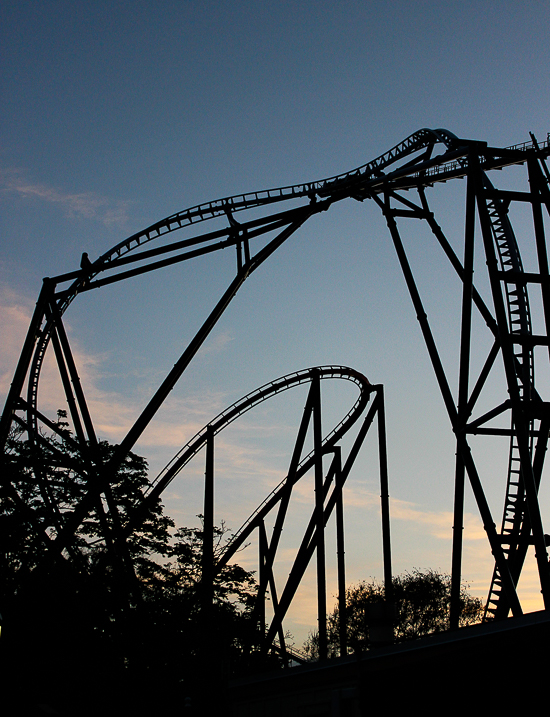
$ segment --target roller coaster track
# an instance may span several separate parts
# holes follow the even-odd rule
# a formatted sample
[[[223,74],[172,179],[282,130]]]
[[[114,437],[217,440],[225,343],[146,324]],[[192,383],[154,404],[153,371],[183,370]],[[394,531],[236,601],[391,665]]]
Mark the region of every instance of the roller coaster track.
[[[323,446],[330,446],[342,436],[357,419],[367,402],[370,391],[370,384],[364,376],[353,369],[337,366],[321,366],[314,369],[306,369],[289,374],[268,383],[248,394],[227,408],[199,431],[171,460],[151,483],[145,494],[145,498],[156,499],[205,444],[209,430],[214,436],[242,415],[267,399],[298,385],[311,382],[312,372],[317,371],[321,379],[332,378],[341,378],[354,383],[360,387],[360,395],[347,414],[323,440]],[[311,458],[311,454],[303,460],[307,461]]]
[[[532,335],[532,326],[527,286],[516,281],[504,282],[508,321],[510,333],[523,338],[522,343],[513,344],[514,365],[517,378],[520,398],[524,401],[529,401],[535,389],[534,366],[534,348],[532,343],[524,340]],[[512,435],[510,441],[507,482],[502,523],[500,533],[506,558],[509,563],[514,551],[522,551],[521,559],[516,554],[515,577],[517,581],[526,551],[517,547],[519,539],[526,516],[526,510],[520,454],[516,435]],[[488,201],[488,212],[494,239],[502,272],[510,272],[517,277],[523,275],[523,267],[518,245],[511,225],[507,215],[507,209],[500,200],[495,198]],[[502,583],[498,567],[495,566],[485,610],[485,619],[499,615],[504,611],[505,600],[501,600],[502,592]],[[534,420],[529,422],[529,453],[532,454]],[[486,188],[490,190],[495,189],[487,177]]]
[[[260,581],[259,597],[256,607],[257,614],[265,613],[264,595],[269,585],[275,610],[271,629],[268,633],[267,647],[287,654],[287,658],[303,660],[303,656],[286,648],[282,626],[282,621],[318,543],[320,531],[314,529],[316,509],[279,603],[273,567],[281,530],[294,485],[310,471],[316,470],[320,457],[332,454],[342,457],[343,451],[339,441],[363,415],[364,420],[343,465],[337,470],[330,468],[323,488],[322,519],[324,526],[342,497],[342,490],[376,412],[380,407],[380,387],[372,386],[365,376],[350,368],[332,365],[309,368],[283,376],[262,386],[231,405],[200,430],[172,459],[150,485],[143,502],[134,515],[130,517],[127,529],[130,533],[134,523],[139,524],[140,512],[156,499],[193,458],[205,447],[208,455],[209,444],[213,453],[214,438],[226,427],[259,404],[280,393],[304,384],[311,384],[289,471],[282,481],[274,488],[224,546],[211,565],[212,576],[218,574],[256,529],[260,532],[260,545],[265,530],[264,521],[273,510],[278,509],[272,539],[263,552],[260,569],[264,576]],[[316,441],[312,451],[303,455],[305,434],[310,417],[322,408],[312,397],[316,394],[315,386],[328,379],[348,380],[358,387],[359,395],[346,414],[331,431]],[[204,532],[212,531],[213,497],[209,505],[205,500]],[[389,522],[388,524],[386,560],[389,568]],[[367,416],[366,410],[373,393],[376,397]],[[213,496],[214,474],[209,477],[207,467],[207,481],[211,481]],[[334,487],[330,495],[331,483]]]
[[[53,346],[76,437],[84,455],[94,447],[96,435],[61,318],[78,294],[202,255],[231,247],[237,251],[237,272],[234,280],[121,444],[99,481],[90,476],[90,492],[61,526],[54,541],[42,536],[55,555],[68,548],[80,521],[97,505],[103,491],[107,499],[110,478],[143,432],[246,278],[308,219],[344,199],[373,200],[385,215],[416,311],[453,429],[457,435],[458,451],[472,486],[496,561],[486,617],[506,617],[510,608],[518,615],[522,611],[515,590],[529,544],[535,543],[543,596],[550,601],[545,548],[537,496],[550,424],[545,404],[535,389],[534,346],[548,346],[550,295],[542,209],[550,213],[549,174],[544,160],[550,155],[550,140],[539,143],[535,140],[504,148],[489,147],[485,142],[460,139],[446,130],[421,129],[377,158],[350,171],[317,181],[225,197],[177,212],[118,243],[92,263],[84,262],[79,270],[45,279],[0,423],[0,439],[4,446],[14,420],[26,429],[31,441],[40,441],[40,426],[56,427],[38,411],[40,373],[48,347]],[[477,307],[493,335],[495,344],[471,393],[468,397],[469,338],[463,341],[459,400],[453,398],[400,237],[396,219],[419,218],[428,224],[464,285],[463,328],[468,337],[471,306]],[[471,195],[477,202],[490,278],[494,311],[488,307],[472,283],[473,268],[456,256],[428,206],[425,191],[432,185],[466,177]],[[502,525],[497,535],[469,447],[468,434],[510,435],[509,464]],[[507,210],[513,201],[529,202],[533,210],[539,274],[525,272]],[[505,364],[509,399],[479,418],[469,420],[499,351]],[[274,390],[283,390],[300,382],[301,372],[259,388],[212,421],[210,430],[225,425]],[[144,501],[158,497],[167,484],[206,441],[207,426],[173,460],[150,486]],[[488,180],[488,172],[523,163],[528,165],[530,187],[528,192],[499,191]],[[530,282],[541,285],[546,323],[546,336],[533,336],[528,289]],[[167,237],[175,231],[193,228],[214,219],[213,230],[175,241]],[[511,409],[511,429],[493,429],[487,422]],[[469,202],[467,242],[473,247],[474,201]],[[250,248],[255,237],[274,235],[255,255]],[[30,513],[9,480],[6,489],[20,509]],[[36,477],[46,501],[49,488],[38,470]],[[411,190],[419,195],[417,203],[404,195]],[[455,531],[462,516],[455,504]],[[283,211],[268,213],[283,202]],[[460,580],[459,567],[454,571],[455,583]],[[35,530],[43,532],[44,526],[37,522]],[[53,509],[55,524],[62,520]],[[26,421],[16,414],[25,410]]]
[[[339,378],[353,382],[360,388],[360,395],[343,419],[322,439],[322,453],[328,453],[331,449],[356,422],[365,409],[373,389],[367,379],[360,373],[347,367],[331,366],[322,366],[311,369],[307,369],[290,374],[264,385],[241,399],[216,417],[182,448],[157,477],[146,494],[146,498],[158,496],[174,478],[201,449],[206,442],[209,429],[215,435],[243,414],[268,398],[301,384],[310,383],[314,372],[322,379]],[[225,564],[241,546],[258,524],[282,498],[285,489],[288,485],[289,476],[288,475],[279,483],[232,536],[220,558],[220,564]],[[291,479],[292,485],[314,466],[315,452],[311,451],[299,462]]]
[[[387,152],[372,161],[353,170],[321,180],[226,197],[189,208],[168,217],[129,237],[98,258],[86,273],[80,271],[55,277],[56,283],[72,278],[76,279],[70,287],[59,294],[56,309],[62,316],[77,295],[91,285],[91,280],[102,272],[122,266],[124,257],[156,239],[182,228],[224,215],[232,217],[234,213],[303,197],[327,199],[331,202],[351,197],[361,200],[381,191],[391,182],[400,189],[431,185],[451,179],[464,177],[468,170],[467,147],[454,135],[446,130],[421,129]],[[483,163],[489,170],[525,162],[525,153],[534,148],[531,142],[487,153]],[[43,325],[41,337],[35,352],[29,383],[28,404],[36,407],[37,385],[44,355],[49,343],[52,321]],[[383,170],[424,149],[424,154],[420,161],[412,161],[399,169],[384,175]],[[436,144],[443,144],[447,152],[437,157],[430,157]],[[206,242],[204,236],[184,243],[188,246]],[[550,142],[546,141],[540,147],[541,152],[548,154]],[[150,258],[138,253],[136,260]]]
[[[468,169],[468,146],[447,130],[432,130],[424,128],[416,132],[388,151],[370,162],[350,171],[317,181],[231,196],[198,205],[173,214],[124,240],[98,258],[87,272],[74,272],[53,278],[56,284],[74,278],[73,285],[57,295],[56,310],[62,316],[79,292],[95,287],[91,280],[104,271],[118,268],[128,262],[126,255],[140,249],[146,244],[184,227],[225,215],[232,219],[234,213],[285,201],[307,197],[313,202],[318,197],[332,202],[351,197],[362,200],[384,190],[390,182],[399,189],[418,188],[466,176]],[[509,148],[488,150],[481,164],[489,170],[525,162],[525,153],[533,150],[533,144],[526,142]],[[43,327],[35,352],[28,387],[28,405],[36,407],[38,384],[42,363],[50,338],[53,321],[47,321]],[[387,174],[383,174],[383,170],[423,150],[422,156]],[[191,246],[208,242],[223,232],[213,232],[211,236],[187,240],[182,245]],[[436,144],[443,144],[447,151],[442,155],[431,157]],[[158,252],[146,254],[138,252],[130,261],[138,261],[149,258]],[[545,157],[550,152],[548,140],[540,145],[539,150]],[[0,437],[5,441],[6,427],[5,423]]]

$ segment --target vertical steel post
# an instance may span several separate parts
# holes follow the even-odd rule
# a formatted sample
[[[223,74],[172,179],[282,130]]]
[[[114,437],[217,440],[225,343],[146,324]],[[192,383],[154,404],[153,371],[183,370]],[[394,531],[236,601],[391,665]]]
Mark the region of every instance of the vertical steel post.
[[[208,426],[207,430],[206,449],[205,484],[204,495],[202,572],[201,591],[203,620],[205,628],[208,632],[211,622],[213,598],[214,547],[214,435],[212,427]]]
[[[534,158],[530,158],[527,163],[528,167],[528,172],[532,198],[532,210],[539,271],[541,282],[541,290],[546,330],[547,336],[550,336],[550,279],[548,261],[548,257],[541,203],[543,190],[547,195],[549,194],[545,179],[542,175],[539,164]],[[550,344],[548,350],[550,356]]]
[[[259,645],[259,650],[263,652],[265,639],[265,608],[267,580],[265,563],[267,552],[267,539],[264,519],[258,525],[259,541],[259,582],[257,599],[258,603],[257,614],[257,618]]]
[[[338,603],[339,625],[339,637],[340,655],[343,656],[347,654],[347,629],[346,596],[345,561],[344,530],[343,493],[343,487],[341,467],[341,447],[337,446],[334,450],[334,457],[333,461],[335,478],[336,504],[335,508],[336,516],[337,563],[338,583]]]
[[[387,460],[387,446],[386,441],[385,418],[384,390],[382,384],[376,386],[377,395],[376,399],[377,411],[378,434],[379,450],[381,513],[384,572],[384,579],[385,599],[389,609],[392,610],[393,600],[393,589],[391,551],[390,520],[389,497],[389,486]]]
[[[478,191],[477,196],[478,208],[493,300],[501,338],[501,346],[507,383],[512,405],[512,419],[519,452],[522,476],[533,537],[541,587],[545,609],[550,609],[550,573],[548,569],[548,559],[538,498],[531,458],[529,435],[529,420],[530,396],[522,398],[514,365],[513,338],[509,331],[493,239],[487,205],[484,193]]]
[[[317,547],[317,512],[314,506],[311,518],[307,527],[279,603],[272,623],[267,631],[266,644],[270,644],[278,630],[294,596],[300,581]],[[344,485],[354,464],[361,447],[376,415],[376,401],[373,401],[350,450],[347,458],[341,470],[341,484]],[[336,489],[328,498],[328,491],[332,478],[330,470],[324,484],[324,498],[328,500],[324,512],[324,524],[325,526],[335,506],[337,493]]]
[[[477,156],[473,151],[469,153],[466,205],[465,236],[462,305],[458,399],[457,412],[458,413],[457,430],[464,431],[468,418],[468,403],[471,337],[474,259],[475,215],[475,179],[474,166],[477,170]],[[450,628],[457,629],[459,625],[460,611],[461,568],[462,564],[465,469],[464,461],[457,445],[455,475],[452,557],[451,577]]]
[[[313,431],[315,462],[315,493],[317,572],[317,596],[318,618],[319,650],[319,660],[327,659],[326,598],[326,578],[325,555],[324,526],[324,500],[321,411],[320,375],[315,371],[312,381],[313,401]]]
[[[263,653],[267,652],[271,645],[275,634],[269,633],[266,640],[265,627],[265,606],[267,587],[269,586],[274,615],[272,625],[277,622],[277,631],[279,639],[279,646],[282,654],[287,658],[285,638],[282,623],[283,617],[280,612],[280,608],[278,598],[273,571],[273,563],[268,560],[270,554],[264,520],[259,523],[259,547],[260,569],[260,584],[257,598],[258,602],[258,620],[260,627],[260,648]]]
[[[457,412],[449,385],[445,374],[429,324],[394,217],[393,211],[390,206],[388,194],[386,196],[383,211],[394,243],[405,279],[417,316],[445,405],[453,428],[457,436],[457,441],[476,500],[491,547],[493,553],[502,578],[504,588],[509,597],[514,615],[521,615],[522,611],[517,594],[495,525],[465,434],[457,431]]]

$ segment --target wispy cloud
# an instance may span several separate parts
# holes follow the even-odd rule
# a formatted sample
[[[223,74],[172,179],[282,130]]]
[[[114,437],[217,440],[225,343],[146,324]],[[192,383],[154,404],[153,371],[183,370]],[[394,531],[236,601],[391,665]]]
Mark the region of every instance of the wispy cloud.
[[[223,516],[233,528],[237,527],[278,482],[285,476],[286,463],[274,460],[271,452],[239,439],[252,433],[253,421],[247,421],[242,430],[218,438],[216,448],[216,473],[223,477],[227,490],[228,503],[223,506]],[[226,396],[221,392],[203,393],[199,397],[171,398],[145,433],[137,448],[138,452],[145,452],[151,460],[153,474],[206,423],[226,407]],[[107,357],[86,352],[72,336],[69,324],[68,330],[75,359],[97,431],[101,438],[116,442],[121,440],[144,407],[139,398],[100,389]],[[452,511],[426,510],[424,506],[392,497],[390,501],[392,528],[400,524],[414,546],[419,533],[431,537],[427,554],[423,553],[416,564],[438,565],[441,546],[451,542]],[[33,310],[33,303],[4,288],[0,294],[0,399],[4,399],[9,388]],[[465,514],[464,546],[464,573],[472,583],[474,594],[485,597],[492,570],[492,563],[485,533],[477,515]],[[42,410],[53,417],[57,408],[63,408],[63,392],[52,351],[47,351],[40,384],[39,403]],[[368,511],[378,519],[380,501],[378,494],[363,487],[350,484],[345,491],[345,509]],[[308,576],[289,615],[291,628],[300,633],[300,625],[309,621],[314,625],[314,603]],[[179,523],[188,524],[190,480],[184,485],[174,483],[164,496],[169,511]],[[526,564],[520,585],[521,598],[527,609],[538,609],[540,605],[540,589],[534,561],[529,559]],[[307,479],[296,484],[293,492],[300,516],[313,506],[313,481]],[[295,552],[295,547],[285,547],[277,559],[288,574],[288,564]],[[248,568],[255,569],[256,550],[243,557]],[[204,467],[200,461],[191,472],[201,478]],[[199,503],[191,518],[201,510]],[[361,573],[368,576],[366,568],[361,567]],[[250,509],[247,503],[257,500]],[[284,424],[277,429],[286,430]]]
[[[453,523],[453,513],[449,511],[427,511],[417,504],[392,497],[390,501],[390,511],[392,521],[408,522],[417,526],[422,526],[432,537],[442,540],[449,540],[451,535],[451,527]],[[346,488],[345,497],[345,504],[347,508],[356,508],[380,511],[380,498],[378,494],[359,487],[351,486]],[[479,517],[471,513],[466,513],[464,517],[464,539],[468,541],[486,540],[486,535]]]
[[[199,351],[199,355],[212,354],[217,354],[223,352],[229,344],[233,341],[233,337],[231,336],[230,332],[226,330],[217,333],[206,341]]]
[[[4,289],[0,298],[0,332],[2,336],[0,343],[0,394],[3,401],[8,391],[30,320],[31,310],[30,306],[18,300],[16,296]]]
[[[13,193],[26,200],[37,200],[57,205],[70,218],[77,219],[81,218],[99,221],[107,226],[123,226],[127,223],[130,201],[113,200],[92,192],[80,192],[76,193],[64,192],[53,186],[40,183],[34,183],[25,178],[20,170],[0,170],[0,184],[3,191]]]
[[[120,441],[133,424],[143,407],[135,396],[124,396],[114,391],[107,391],[100,388],[106,357],[84,350],[77,340],[71,337],[70,323],[65,326],[69,335],[74,358],[98,435],[102,438],[115,442]],[[203,396],[200,403],[192,398],[187,401],[170,400],[163,409],[160,419],[149,427],[141,445],[164,446],[175,449],[181,446],[225,406],[220,395]],[[0,334],[2,338],[0,345],[0,401],[4,402],[10,386],[32,315],[33,307],[32,303],[9,289],[3,287],[0,291]],[[57,409],[64,408],[65,399],[56,362],[51,347],[46,353],[41,374],[39,393],[39,408],[53,417]]]
[[[453,513],[449,511],[426,511],[421,509],[413,503],[395,499],[391,500],[391,519],[411,522],[425,526],[432,536],[447,541],[451,535],[450,531],[453,523]],[[479,518],[473,514],[467,512],[464,516],[464,540],[470,541],[475,540],[481,540],[486,541],[486,534]]]

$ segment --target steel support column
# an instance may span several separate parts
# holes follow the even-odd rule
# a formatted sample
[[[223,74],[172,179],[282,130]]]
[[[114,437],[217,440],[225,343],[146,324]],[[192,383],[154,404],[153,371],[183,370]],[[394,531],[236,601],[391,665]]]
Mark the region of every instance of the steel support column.
[[[207,430],[204,500],[202,551],[201,597],[203,621],[205,629],[210,630],[214,592],[213,586],[214,570],[214,435],[210,425]]]
[[[496,527],[492,517],[466,437],[457,430],[458,416],[447,380],[427,318],[401,239],[389,202],[389,196],[386,195],[384,211],[389,230],[393,240],[401,267],[417,316],[445,405],[454,431],[457,436],[457,443],[466,468],[495,560],[501,572],[504,587],[508,595],[515,615],[523,614],[521,608],[513,581],[496,531]]]
[[[337,493],[335,515],[336,513],[336,534],[337,556],[338,595],[339,639],[340,655],[347,655],[347,622],[346,599],[345,553],[344,521],[343,498],[343,489],[341,469],[341,450],[338,446],[334,452],[335,489]]]
[[[386,428],[385,417],[384,387],[380,384],[375,387],[377,393],[376,400],[378,438],[379,450],[380,484],[381,511],[384,581],[384,589],[386,604],[392,609],[394,597],[393,592],[393,582],[391,548],[389,485],[387,459]]]
[[[469,167],[467,183],[464,258],[460,352],[457,416],[458,430],[464,431],[468,419],[471,336],[474,260],[476,174],[473,170],[476,166],[477,158],[472,151],[469,157]],[[465,473],[464,461],[457,445],[455,476],[451,581],[450,624],[451,629],[458,629],[460,614],[460,597],[462,577],[462,557]]]
[[[317,371],[313,377],[311,386],[313,401],[312,409],[313,417],[313,432],[315,459],[315,499],[316,531],[315,535],[317,560],[317,598],[318,618],[319,656],[321,660],[327,658],[327,633],[326,610],[326,578],[325,555],[324,522],[324,509],[323,463],[322,444],[320,379]]]

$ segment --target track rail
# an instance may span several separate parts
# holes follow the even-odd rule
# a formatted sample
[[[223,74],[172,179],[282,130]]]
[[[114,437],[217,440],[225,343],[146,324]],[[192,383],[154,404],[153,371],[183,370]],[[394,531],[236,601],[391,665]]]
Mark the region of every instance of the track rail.
[[[74,279],[70,286],[58,294],[56,309],[60,318],[80,292],[85,291],[95,277],[117,266],[121,259],[132,253],[138,261],[144,245],[182,228],[225,215],[234,226],[233,213],[267,206],[277,203],[306,198],[315,203],[318,198],[333,202],[352,197],[361,201],[385,189],[389,183],[400,189],[423,187],[465,176],[468,170],[468,152],[472,143],[458,138],[448,130],[423,128],[414,133],[377,158],[352,170],[320,180],[225,197],[188,208],[167,217],[122,241],[99,257],[86,271],[79,271],[51,278],[55,285]],[[488,170],[525,162],[527,152],[534,149],[534,142],[527,142],[502,149],[487,149],[486,143],[476,142],[483,151],[482,165]],[[50,340],[52,322],[44,319],[29,376],[28,403],[33,409],[37,407],[38,384],[44,356]],[[537,145],[538,152],[545,157],[550,153],[550,139]],[[436,145],[444,146],[444,153],[432,157]],[[195,245],[203,243],[203,239],[199,237],[187,243]],[[3,421],[4,429],[0,438],[5,441],[7,423]],[[398,169],[393,166],[408,159]],[[5,406],[9,412],[13,406]]]
[[[533,343],[527,339],[532,336],[531,312],[527,284],[514,280],[504,281],[504,290],[510,334],[523,337],[524,341],[512,345],[520,400],[529,401],[535,389],[534,362],[534,350]],[[503,551],[508,562],[511,563],[518,548],[518,544],[526,516],[525,494],[522,476],[521,458],[517,438],[512,432],[510,442],[507,477],[503,514],[500,533]],[[488,201],[488,210],[495,246],[497,250],[502,273],[509,272],[516,277],[523,276],[523,265],[518,244],[511,224],[508,218],[508,210],[498,198],[493,198]],[[487,599],[484,620],[499,616],[504,610],[505,602],[503,592],[502,578],[498,566],[495,565]],[[528,426],[530,441],[529,450],[532,455],[534,421],[530,420]],[[488,177],[485,177],[486,188],[494,192],[494,188]]]
[[[534,214],[545,205],[550,213],[549,174],[543,159],[550,155],[550,137],[540,144],[535,140],[505,148],[488,147],[486,143],[460,139],[446,130],[420,129],[377,158],[350,171],[316,181],[225,197],[179,211],[120,242],[96,260],[78,270],[45,280],[1,420],[0,439],[4,445],[16,411],[26,409],[28,434],[38,438],[41,418],[37,406],[41,370],[48,347],[53,343],[63,384],[83,453],[96,438],[61,320],[75,297],[92,289],[227,247],[237,248],[237,276],[122,443],[115,460],[122,461],[161,404],[246,278],[311,216],[344,199],[374,200],[394,225],[396,216],[428,220],[463,282],[465,271],[428,210],[423,189],[437,183],[479,174],[485,184],[476,192],[483,194],[492,238],[500,266],[499,292],[492,283],[493,298],[503,299],[507,319],[496,321],[473,286],[472,297],[494,335],[495,346],[477,383],[471,403],[473,407],[499,350],[505,355],[501,337],[510,338],[512,370],[507,373],[508,388],[517,391],[517,401],[530,411],[533,397],[543,406],[535,390],[534,345],[548,345],[548,336],[534,337],[527,284],[536,280],[546,295],[544,311],[550,313],[548,273],[542,215],[536,229],[541,277],[524,272],[517,241],[506,212],[512,199],[531,202]],[[500,536],[506,560],[500,562],[503,576],[507,574],[507,562],[523,563],[517,536],[527,545],[530,513],[538,504],[531,483],[525,489],[526,451],[512,422],[506,493]],[[217,432],[262,400],[307,380],[307,369],[267,384],[227,409],[190,441],[159,474],[144,499],[155,499],[204,443],[207,430]],[[526,192],[497,192],[487,178],[487,171],[525,163],[530,167],[541,160],[539,189]],[[167,240],[170,233],[219,218],[227,220],[212,224],[216,229],[179,241]],[[500,600],[502,574],[496,568],[491,586],[488,611],[496,616]],[[92,506],[92,500],[83,500],[64,536],[66,542]],[[241,529],[237,536],[242,536],[261,513],[279,499],[278,486]],[[455,407],[445,378],[438,367],[436,372],[453,425]],[[532,419],[521,428],[529,437],[529,474],[535,476],[532,463],[534,424]],[[280,232],[254,256],[249,243],[257,237]],[[328,447],[351,418],[354,408],[325,440]],[[491,434],[491,427],[483,429],[484,416],[464,427]],[[420,206],[403,197],[403,190],[418,189]],[[326,377],[356,379],[336,374],[342,367],[322,367]],[[426,340],[431,342],[426,316],[417,311]],[[541,473],[545,444],[539,440],[537,459]],[[435,367],[439,359],[434,345],[429,351]],[[411,293],[416,292],[412,275],[407,281]],[[114,458],[106,471],[111,476],[116,468]],[[390,210],[390,199],[401,204]],[[486,415],[500,415],[499,407]],[[283,211],[269,212],[284,203]],[[515,592],[506,577],[509,594]],[[368,394],[363,386],[359,400]],[[483,520],[492,524],[488,511]],[[68,546],[59,539],[59,550]],[[19,498],[10,487],[14,501]],[[419,296],[414,301],[421,307]]]
[[[330,445],[340,438],[357,419],[368,400],[371,389],[368,379],[356,370],[346,367],[331,365],[310,368],[291,373],[267,383],[242,398],[227,408],[206,425],[173,457],[152,482],[145,495],[146,498],[156,499],[177,475],[201,449],[205,445],[209,431],[216,435],[242,415],[267,399],[298,385],[311,382],[313,373],[317,371],[321,379],[339,378],[355,383],[360,389],[359,397],[346,415],[330,433],[323,440],[323,446]]]
[[[342,366],[330,365],[305,369],[285,375],[258,388],[227,408],[206,425],[189,441],[178,452],[152,482],[144,497],[143,507],[156,499],[205,445],[209,434],[215,436],[241,416],[259,404],[280,393],[303,384],[310,383],[316,373],[321,380],[338,379],[349,381],[357,385],[359,389],[359,395],[347,413],[339,422],[322,440],[322,452],[327,453],[354,424],[363,413],[373,391],[373,387],[365,376],[356,370]],[[242,544],[258,524],[273,508],[281,499],[284,491],[288,486],[288,475],[272,490],[243,524],[232,536],[220,558],[220,565],[225,564]],[[314,451],[310,451],[299,463],[292,477],[293,484],[312,468],[315,459]]]

